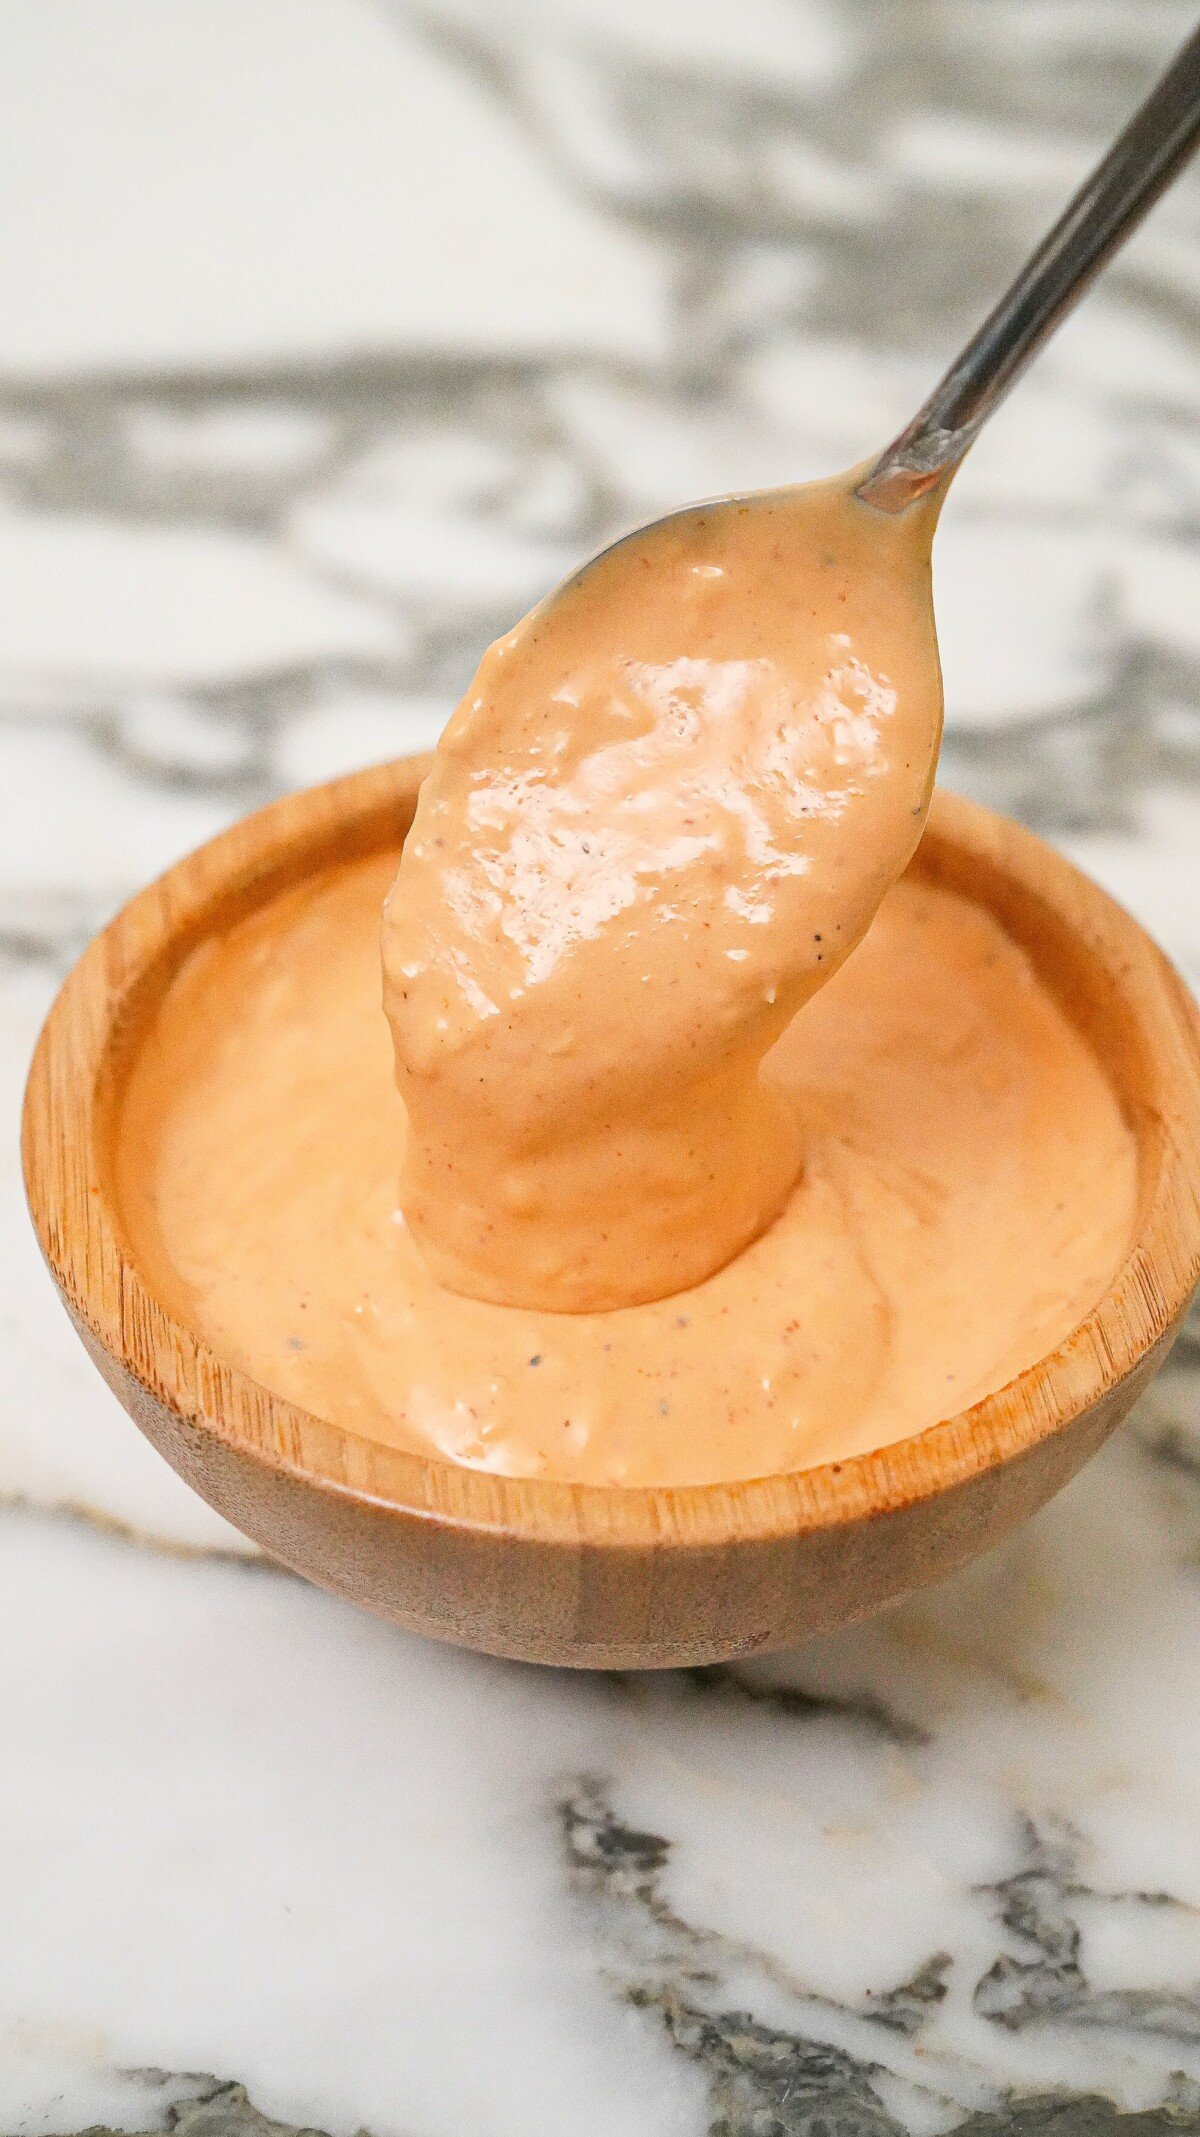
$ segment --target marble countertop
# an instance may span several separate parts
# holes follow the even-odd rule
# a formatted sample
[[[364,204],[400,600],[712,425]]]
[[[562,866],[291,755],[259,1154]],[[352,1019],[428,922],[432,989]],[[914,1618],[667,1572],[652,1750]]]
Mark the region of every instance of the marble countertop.
[[[903,419],[1193,19],[1192,0],[250,0],[5,0],[0,19],[0,1064],[9,1097],[0,1235],[0,2137],[176,2127],[188,2137],[278,2137],[276,2125],[387,2137],[1155,2137],[1200,2127],[1200,1331],[1093,1467],[1000,1553],[872,1623],[758,1665],[647,1679],[561,1677],[439,1649],[372,1621],[271,1567],[160,1465],[93,1374],[50,1293],[21,1205],[14,1122],[36,1028],[80,944],[149,874],[272,793],[429,742],[493,634],[604,536],[678,499],[828,471],[863,455]],[[1200,986],[1200,179],[1166,201],[978,446],[946,513],[935,567],[949,701],[943,778],[1035,824],[1129,903]]]

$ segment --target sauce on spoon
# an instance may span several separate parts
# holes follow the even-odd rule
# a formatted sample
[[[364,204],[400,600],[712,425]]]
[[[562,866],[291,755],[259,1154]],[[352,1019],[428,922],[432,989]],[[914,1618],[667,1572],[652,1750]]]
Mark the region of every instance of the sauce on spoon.
[[[854,498],[854,475],[744,503],[727,501],[681,513],[619,543],[491,649],[440,743],[384,914],[385,998],[409,1128],[400,1201],[428,1269],[447,1288],[501,1303],[582,1313],[667,1297],[719,1270],[779,1215],[804,1163],[796,1115],[761,1066],[797,1010],[851,953],[917,845],[926,816],[940,742],[942,700],[929,580],[938,498],[891,518]]]

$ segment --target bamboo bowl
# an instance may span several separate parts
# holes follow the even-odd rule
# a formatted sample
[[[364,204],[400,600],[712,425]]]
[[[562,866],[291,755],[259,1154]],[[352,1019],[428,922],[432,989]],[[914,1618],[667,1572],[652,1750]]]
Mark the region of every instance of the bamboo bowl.
[[[278,1559],[314,1581],[422,1632],[494,1653],[551,1664],[611,1668],[687,1665],[772,1649],[863,1615],[945,1574],[991,1546],[1066,1483],[1115,1427],[1166,1355],[1200,1271],[1200,1030],[1194,1005],[1169,964],[1135,922],[1084,876],[1015,824],[939,792],[914,868],[985,905],[1020,943],[1101,1059],[1137,1137],[1140,1181],[1133,1246],[1106,1296],[1063,1345],[994,1396],[887,1449],[818,1468],[739,1483],[669,1489],[581,1487],[491,1475],[381,1447],[292,1406],[216,1356],[155,1298],[124,1236],[111,1182],[115,1104],[143,1019],[199,940],[324,867],[402,844],[426,760],[407,760],[291,797],[252,816],[189,857],[134,899],[88,949],[63,986],[37,1046],[26,1095],[23,1144],[27,1192],[39,1239],[70,1316],[95,1363],[141,1429],[194,1489]]]

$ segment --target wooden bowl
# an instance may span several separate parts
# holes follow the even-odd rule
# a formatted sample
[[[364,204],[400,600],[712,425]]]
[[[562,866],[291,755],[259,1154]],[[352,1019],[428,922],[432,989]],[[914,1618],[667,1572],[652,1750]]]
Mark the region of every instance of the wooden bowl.
[[[887,1449],[789,1475],[687,1488],[580,1487],[497,1476],[381,1447],[288,1404],[215,1355],[156,1300],[124,1237],[112,1190],[114,1106],[142,1021],[196,942],[331,862],[399,847],[409,826],[424,759],[373,770],[284,800],[232,828],[138,895],[90,946],[62,988],[37,1045],[26,1097],[23,1143],[27,1193],[42,1248],[81,1340],[134,1420],[191,1486],[276,1557],[311,1579],[423,1632],[495,1653],[560,1665],[619,1668],[694,1664],[778,1647],[872,1611],[985,1551],[1068,1481],[1120,1420],[1165,1356],[1200,1271],[1200,1031],[1194,1005],[1171,967],[1137,924],[1086,878],[1022,828],[940,792],[914,868],[986,906],[1024,948],[1104,1064],[1137,1137],[1140,1176],[1133,1246],[1105,1297],[1061,1347],[994,1396]]]

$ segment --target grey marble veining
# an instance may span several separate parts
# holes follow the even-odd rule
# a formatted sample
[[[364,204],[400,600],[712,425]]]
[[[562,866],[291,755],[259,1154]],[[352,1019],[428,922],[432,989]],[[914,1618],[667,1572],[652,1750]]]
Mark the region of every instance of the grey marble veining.
[[[11,1152],[0,1217],[7,1370],[0,1422],[0,2131],[36,2137],[100,2126],[232,2137],[368,2127],[376,2137],[1101,2137],[1200,2130],[1200,1732],[1200,1331],[1194,1325],[1126,1431],[1069,1493],[989,1561],[879,1621],[754,1668],[580,1683],[432,1650],[271,1573],[155,1462],[78,1355],[34,1257]],[[846,466],[898,428],[1193,19],[1177,0],[517,0],[174,0],[170,11],[136,0],[12,0],[0,29],[0,122],[11,223],[0,266],[0,1065],[15,1106],[37,1023],[81,943],[147,875],[270,795],[432,741],[490,637],[602,540],[677,500]],[[971,455],[942,526],[936,568],[949,708],[942,776],[1055,838],[1131,905],[1200,984],[1200,183],[1192,176],[1165,203]]]

